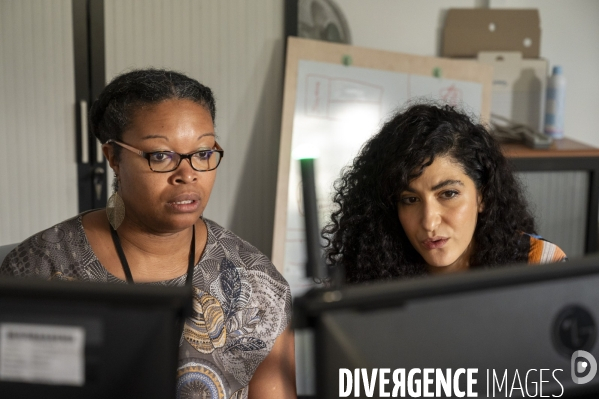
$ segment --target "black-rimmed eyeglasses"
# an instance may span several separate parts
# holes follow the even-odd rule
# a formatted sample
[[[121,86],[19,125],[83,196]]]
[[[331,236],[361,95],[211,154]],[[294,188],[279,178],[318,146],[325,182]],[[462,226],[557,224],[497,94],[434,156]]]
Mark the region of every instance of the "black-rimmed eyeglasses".
[[[127,144],[110,139],[106,143],[111,143],[116,144],[147,159],[150,168],[153,172],[164,173],[173,171],[177,169],[183,159],[188,159],[192,168],[197,171],[201,172],[214,170],[219,166],[220,162],[224,156],[224,150],[215,142],[214,148],[206,149],[201,149],[195,152],[187,154],[182,154],[171,151],[166,151],[144,152]]]

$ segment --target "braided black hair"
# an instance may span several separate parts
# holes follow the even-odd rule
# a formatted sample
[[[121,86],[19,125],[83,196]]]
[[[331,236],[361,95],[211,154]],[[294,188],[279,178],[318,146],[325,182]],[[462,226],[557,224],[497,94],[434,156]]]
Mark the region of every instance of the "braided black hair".
[[[123,132],[127,129],[136,110],[145,105],[156,104],[169,99],[186,99],[197,103],[208,109],[214,124],[216,111],[214,97],[211,89],[201,84],[196,80],[175,71],[158,69],[139,69],[124,73],[116,77],[106,86],[92,106],[90,114],[91,130],[98,140],[103,143],[110,139],[121,140]]]

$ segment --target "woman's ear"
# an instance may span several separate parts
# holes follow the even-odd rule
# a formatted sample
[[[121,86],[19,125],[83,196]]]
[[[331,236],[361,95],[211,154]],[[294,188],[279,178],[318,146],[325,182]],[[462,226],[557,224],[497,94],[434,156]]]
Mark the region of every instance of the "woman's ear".
[[[102,151],[108,162],[109,166],[113,169],[114,173],[118,175],[119,167],[119,163],[114,150],[114,146],[108,143],[106,143],[102,145]]]
[[[477,192],[477,207],[478,213],[479,213],[483,212],[484,208],[484,204],[482,196],[483,195],[479,192]]]

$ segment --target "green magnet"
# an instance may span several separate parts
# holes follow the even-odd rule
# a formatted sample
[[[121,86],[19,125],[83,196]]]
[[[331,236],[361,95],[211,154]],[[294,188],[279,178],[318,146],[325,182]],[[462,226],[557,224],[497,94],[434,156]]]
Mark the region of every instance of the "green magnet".
[[[436,66],[433,70],[433,76],[439,78],[441,78],[442,74],[441,68],[437,67]]]
[[[350,66],[352,63],[352,57],[349,55],[344,55],[342,58],[342,64],[346,66]]]

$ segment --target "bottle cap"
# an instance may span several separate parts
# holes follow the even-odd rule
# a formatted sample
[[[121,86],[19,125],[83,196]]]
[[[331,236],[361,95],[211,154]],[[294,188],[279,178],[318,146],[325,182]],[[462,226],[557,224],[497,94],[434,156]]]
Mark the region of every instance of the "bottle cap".
[[[562,67],[557,65],[553,67],[552,74],[555,75],[561,75],[562,73]]]

